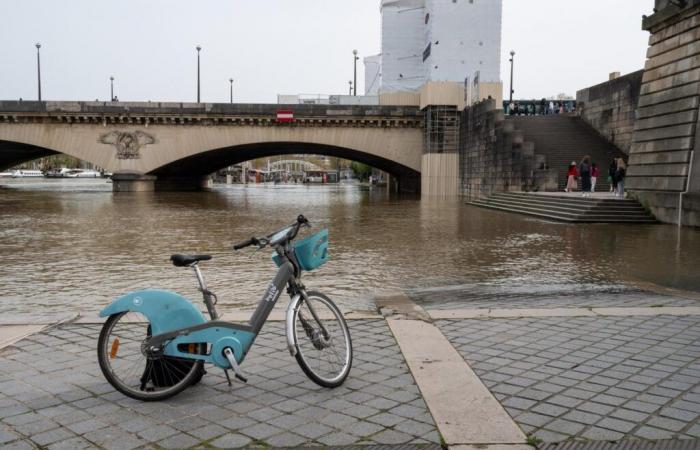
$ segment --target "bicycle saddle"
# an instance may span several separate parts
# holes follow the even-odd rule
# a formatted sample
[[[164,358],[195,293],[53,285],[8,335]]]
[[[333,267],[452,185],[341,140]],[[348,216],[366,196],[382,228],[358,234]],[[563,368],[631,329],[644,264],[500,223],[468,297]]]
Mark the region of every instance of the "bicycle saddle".
[[[193,255],[175,254],[170,257],[170,259],[175,267],[187,267],[196,262],[210,260],[213,258],[209,255]]]

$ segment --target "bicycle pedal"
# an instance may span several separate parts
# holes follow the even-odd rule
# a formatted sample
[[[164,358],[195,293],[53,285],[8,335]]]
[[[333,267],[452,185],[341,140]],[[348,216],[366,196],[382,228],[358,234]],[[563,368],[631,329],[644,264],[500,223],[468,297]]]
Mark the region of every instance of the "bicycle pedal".
[[[239,374],[235,374],[235,377],[242,381],[243,382],[247,384],[248,380],[243,376]]]
[[[234,372],[236,378],[247,384],[247,377],[244,376],[235,358],[234,352],[230,347],[226,347],[223,351],[224,355],[230,363],[231,368]]]

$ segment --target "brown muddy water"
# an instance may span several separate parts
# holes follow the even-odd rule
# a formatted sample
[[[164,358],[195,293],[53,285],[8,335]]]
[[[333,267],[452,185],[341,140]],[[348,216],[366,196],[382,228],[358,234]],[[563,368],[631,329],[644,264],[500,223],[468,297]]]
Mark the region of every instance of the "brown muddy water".
[[[330,186],[273,185],[219,186],[208,192],[115,194],[104,180],[0,180],[0,319],[48,317],[83,312],[94,313],[124,292],[154,287],[176,291],[199,303],[200,299],[191,270],[173,267],[168,260],[171,253],[211,253],[215,258],[201,266],[211,289],[218,294],[222,309],[254,306],[276,270],[268,252],[231,252],[230,245],[251,236],[265,234],[289,223],[301,212],[318,228],[329,227],[331,260],[319,270],[304,275],[307,287],[325,292],[347,310],[374,309],[372,297],[385,292],[459,285],[473,292],[474,299],[484,292],[501,299],[521,295],[570,295],[576,292],[614,292],[645,283],[700,292],[700,230],[664,225],[575,225],[554,223],[452,203],[387,196],[385,189],[371,189],[353,184]]]

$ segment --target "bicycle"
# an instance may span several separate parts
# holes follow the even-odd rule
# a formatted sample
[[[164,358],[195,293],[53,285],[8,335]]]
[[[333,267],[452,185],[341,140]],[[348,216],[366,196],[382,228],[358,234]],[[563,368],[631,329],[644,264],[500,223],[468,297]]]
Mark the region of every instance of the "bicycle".
[[[144,401],[155,401],[169,398],[198,382],[205,373],[202,365],[209,363],[224,370],[229,387],[231,383],[228,370],[233,370],[235,377],[244,382],[248,382],[240,367],[285,287],[291,299],[286,311],[286,334],[288,350],[308,377],[320,386],[333,388],[341,385],[349,375],[353,354],[350,332],[340,309],[324,294],[307,290],[301,281],[302,272],[316,269],[328,260],[328,230],[324,229],[297,242],[293,242],[302,227],[310,227],[309,221],[301,214],[292,225],[261,238],[254,237],[233,246],[234,251],[255,245],[259,251],[268,247],[274,248],[273,259],[279,268],[247,324],[222,321],[216,309],[217,297],[207,287],[198,264],[213,258],[208,255],[171,255],[174,266],[193,268],[210,320],[206,318],[190,301],[175,293],[159,290],[147,290],[130,293],[116,300],[100,312],[100,317],[107,317],[100,334],[97,349],[99,365],[106,379],[115,389],[132,398]]]

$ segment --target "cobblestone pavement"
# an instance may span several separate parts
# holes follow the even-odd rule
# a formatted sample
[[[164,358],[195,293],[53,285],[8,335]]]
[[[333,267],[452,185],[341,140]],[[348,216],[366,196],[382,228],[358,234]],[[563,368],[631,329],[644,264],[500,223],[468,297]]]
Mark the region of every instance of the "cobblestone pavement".
[[[434,444],[440,442],[436,427],[386,323],[382,320],[350,321],[355,352],[354,365],[346,384],[334,390],[320,388],[307,378],[287,351],[282,323],[268,323],[242,367],[249,377],[248,386],[235,381],[233,389],[228,387],[221,370],[210,368],[202,383],[165,402],[143,403],[130,399],[115,391],[103,378],[96,359],[96,344],[100,325],[66,325],[33,336],[0,351],[0,448],[27,448],[38,447],[79,449],[98,446],[119,449],[146,447],[179,448],[203,445],[215,447],[239,447],[260,444],[275,447],[310,445]]]
[[[526,286],[505,291],[502,286],[493,287],[488,285],[474,284],[475,285],[452,286],[436,289],[411,290],[407,292],[410,298],[425,309],[496,308],[560,308],[619,307],[682,306],[700,306],[700,301],[644,291],[623,286],[599,288],[595,286],[580,286],[573,296],[570,285]]]
[[[696,438],[700,436],[700,317],[600,317],[468,320],[447,320],[435,322],[519,425],[529,434],[533,434],[546,442],[559,442],[573,437],[594,440]]]

